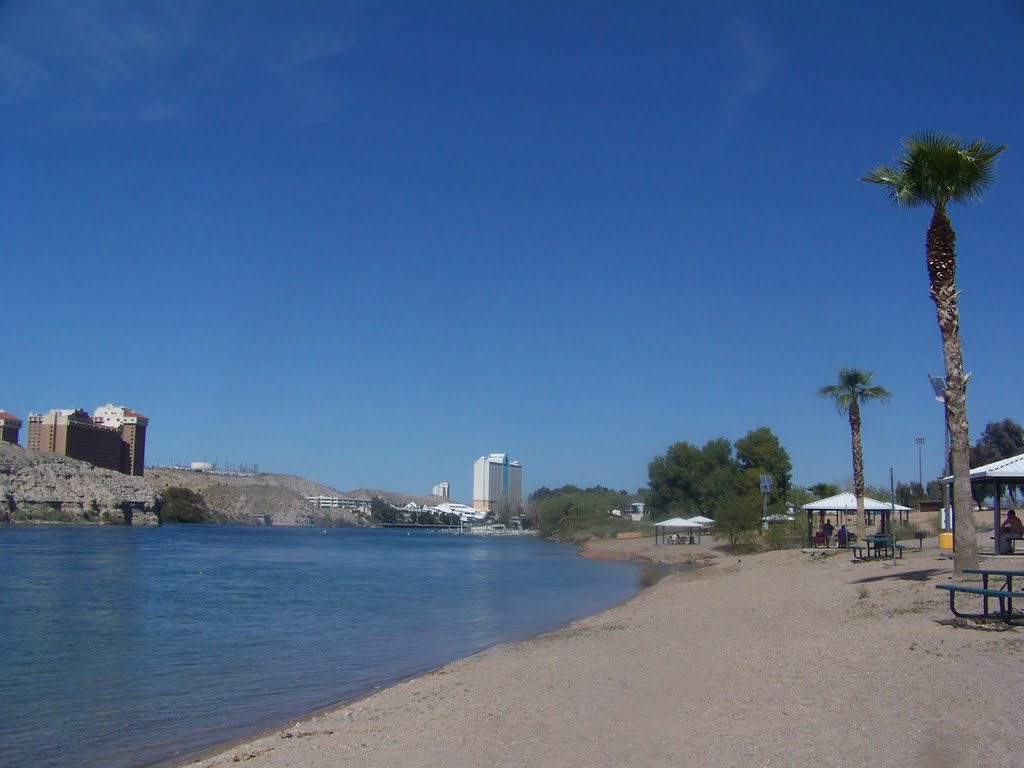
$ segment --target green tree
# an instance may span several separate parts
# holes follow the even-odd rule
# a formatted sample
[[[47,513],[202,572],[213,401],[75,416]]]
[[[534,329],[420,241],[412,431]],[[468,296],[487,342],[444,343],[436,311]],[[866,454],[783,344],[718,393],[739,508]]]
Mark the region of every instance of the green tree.
[[[839,413],[848,416],[851,432],[853,470],[854,476],[854,491],[857,501],[857,516],[855,528],[859,541],[864,539],[864,480],[860,409],[862,404],[875,400],[885,403],[890,397],[890,393],[882,387],[870,385],[875,372],[865,372],[858,369],[845,368],[840,370],[838,383],[821,387],[818,394],[833,401]]]
[[[656,513],[673,512],[690,515],[701,514],[717,520],[717,514],[742,492],[744,478],[738,462],[734,458],[731,442],[724,438],[708,441],[701,449],[687,442],[678,442],[669,447],[665,455],[657,457],[648,464],[649,486],[648,502]]]
[[[933,212],[926,239],[926,256],[931,296],[935,304],[943,349],[946,388],[944,392],[953,478],[953,510],[968,512],[954,515],[954,570],[958,573],[978,565],[976,533],[972,513],[969,456],[969,431],[966,404],[966,386],[959,329],[958,292],[955,277],[956,269],[955,234],[946,211],[950,203],[964,204],[978,199],[993,184],[996,159],[1006,147],[979,141],[968,144],[955,137],[928,132],[906,140],[893,168],[878,166],[861,179],[881,185],[895,204],[907,207],[929,206]]]
[[[818,500],[831,497],[841,493],[841,489],[839,485],[832,483],[819,482],[807,488],[813,496]]]
[[[971,450],[971,466],[975,467],[1016,456],[1024,453],[1024,428],[1011,419],[1007,418],[999,422],[989,422]]]
[[[920,483],[916,481],[912,481],[908,483],[904,483],[901,481],[896,483],[895,491],[897,504],[909,507],[917,506],[924,497],[924,490]]]
[[[770,502],[786,499],[791,486],[792,463],[788,454],[781,444],[777,436],[767,427],[760,427],[749,432],[742,438],[736,441],[736,456],[741,469],[752,470],[758,475],[764,474],[771,475],[773,479],[772,490],[768,497]]]
[[[789,489],[785,501],[792,505],[795,511],[799,513],[803,506],[814,501],[819,497],[814,496],[808,489],[793,486]]]
[[[208,518],[209,510],[205,501],[199,493],[185,487],[168,487],[161,494],[163,501],[160,511],[161,522],[168,523],[204,523]]]
[[[729,541],[729,545],[734,549],[751,539],[760,526],[762,519],[762,500],[759,493],[752,491],[742,496],[734,498],[730,503],[718,511],[715,524],[716,534],[723,536]]]
[[[537,494],[531,494],[528,505],[527,520],[534,522],[541,536],[557,538],[562,541],[579,541],[594,537],[608,537],[620,531],[637,529],[638,524],[610,514],[612,509],[625,509],[633,500],[629,495],[598,486],[588,489],[581,489],[575,486],[565,487],[541,494],[538,501]]]
[[[399,512],[390,504],[380,497],[374,496],[371,500],[370,506],[371,518],[382,524],[393,523],[399,522]]]

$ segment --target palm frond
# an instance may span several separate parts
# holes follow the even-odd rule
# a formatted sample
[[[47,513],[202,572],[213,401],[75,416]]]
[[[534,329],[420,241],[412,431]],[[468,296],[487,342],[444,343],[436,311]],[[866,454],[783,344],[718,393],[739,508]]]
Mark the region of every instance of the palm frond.
[[[861,404],[871,400],[876,400],[883,403],[888,401],[891,395],[884,387],[871,385],[874,372],[863,371],[855,368],[844,368],[839,371],[838,383],[824,386],[818,390],[818,396],[832,399],[838,412],[845,415],[854,403]]]
[[[896,159],[896,168],[880,166],[864,176],[861,180],[882,185],[893,202],[908,207],[927,205],[944,208],[949,202],[966,203],[980,198],[982,193],[994,183],[994,167],[996,158],[1007,147],[979,140],[967,145],[958,137],[927,131],[904,140],[902,148]]]

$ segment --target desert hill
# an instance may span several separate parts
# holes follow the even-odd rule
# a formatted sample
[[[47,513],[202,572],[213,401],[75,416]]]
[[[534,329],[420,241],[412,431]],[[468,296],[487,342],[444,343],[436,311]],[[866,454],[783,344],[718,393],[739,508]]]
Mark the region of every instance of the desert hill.
[[[446,500],[432,496],[415,497],[406,494],[367,489],[345,492],[300,477],[268,473],[257,474],[202,472],[165,468],[148,468],[144,477],[128,476],[74,459],[0,442],[0,522],[44,522],[130,524],[135,525],[158,524],[162,491],[170,487],[183,487],[199,493],[219,520],[230,523],[284,525],[343,526],[366,524],[365,516],[345,507],[321,509],[308,502],[306,497],[323,496],[368,501],[377,496],[399,507],[408,503],[436,504]]]
[[[307,497],[322,496],[363,501],[367,505],[375,495],[396,506],[402,506],[410,502],[433,505],[447,500],[434,496],[419,497],[393,492],[370,489],[343,491],[296,476],[267,473],[238,473],[204,472],[165,468],[147,469],[146,477],[159,491],[171,487],[184,487],[201,494],[211,509],[235,522],[254,524],[291,525],[340,526],[367,524],[365,517],[351,508],[318,508],[307,501]]]

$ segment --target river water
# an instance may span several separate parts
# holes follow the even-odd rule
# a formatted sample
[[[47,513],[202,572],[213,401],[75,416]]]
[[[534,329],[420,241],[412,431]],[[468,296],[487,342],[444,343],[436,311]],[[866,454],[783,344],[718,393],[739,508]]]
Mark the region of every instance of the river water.
[[[499,643],[529,637],[624,601],[640,588],[636,565],[585,560],[573,548],[527,537],[456,536],[427,531],[210,526],[116,527],[4,526],[0,534],[0,766],[98,766],[124,768],[181,759],[207,747],[242,736],[336,702],[351,699]]]

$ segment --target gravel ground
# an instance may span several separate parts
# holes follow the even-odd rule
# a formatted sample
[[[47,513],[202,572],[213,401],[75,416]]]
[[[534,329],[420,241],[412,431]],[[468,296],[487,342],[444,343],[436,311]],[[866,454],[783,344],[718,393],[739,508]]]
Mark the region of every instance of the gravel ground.
[[[503,646],[187,764],[205,768],[240,763],[256,768],[339,766],[548,766],[553,767],[696,766],[848,766],[860,763],[929,767],[1021,765],[1018,738],[1024,695],[1019,668],[1024,652],[1022,631],[981,631],[938,623],[950,618],[945,595],[933,586],[951,577],[952,563],[932,547],[910,552],[896,564],[853,562],[848,553],[784,551],[730,557],[708,540],[699,550],[715,564],[665,579],[626,604],[532,640]],[[596,545],[598,555],[680,560],[698,553],[698,547],[653,547],[650,540]]]

